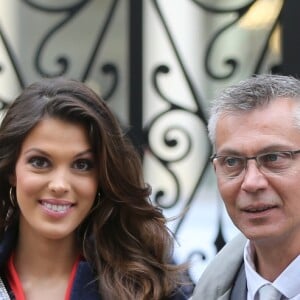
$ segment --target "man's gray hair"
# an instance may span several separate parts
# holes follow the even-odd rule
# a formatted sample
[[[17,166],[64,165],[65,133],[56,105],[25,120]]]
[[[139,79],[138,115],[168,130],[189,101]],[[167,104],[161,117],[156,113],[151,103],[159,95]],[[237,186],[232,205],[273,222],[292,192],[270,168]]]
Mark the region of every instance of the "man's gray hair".
[[[216,125],[220,116],[235,112],[244,112],[253,110],[266,105],[271,101],[281,98],[290,98],[294,99],[300,103],[300,81],[294,77],[290,76],[269,74],[260,74],[249,78],[227,88],[214,100],[212,102],[208,124],[208,131],[209,137],[213,145],[215,145],[216,133]],[[299,128],[300,126],[300,109],[295,114]]]

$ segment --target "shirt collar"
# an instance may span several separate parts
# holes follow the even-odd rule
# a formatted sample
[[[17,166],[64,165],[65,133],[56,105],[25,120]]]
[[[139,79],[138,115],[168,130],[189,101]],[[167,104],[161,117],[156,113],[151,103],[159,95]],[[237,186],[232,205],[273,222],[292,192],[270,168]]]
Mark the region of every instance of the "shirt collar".
[[[254,249],[251,244],[249,240],[246,243],[244,250],[244,257],[245,271],[247,284],[248,294],[248,299],[250,296],[250,299],[256,299],[254,298],[259,288],[269,282],[259,275],[256,271],[254,261]]]
[[[279,291],[288,298],[292,298],[300,294],[300,287],[299,282],[294,278],[300,278],[300,256],[298,255],[288,266],[276,279],[272,284]],[[270,282],[265,279],[258,274],[255,267],[254,260],[254,256],[255,250],[250,241],[248,240],[245,246],[244,251],[244,261],[248,292],[250,299],[254,299],[256,293],[260,287]]]

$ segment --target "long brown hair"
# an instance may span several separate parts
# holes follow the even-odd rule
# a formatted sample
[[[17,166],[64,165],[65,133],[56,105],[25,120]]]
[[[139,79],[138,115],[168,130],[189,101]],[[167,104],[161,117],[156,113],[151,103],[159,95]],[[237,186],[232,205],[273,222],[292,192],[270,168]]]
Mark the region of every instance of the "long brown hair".
[[[152,205],[149,199],[151,188],[144,183],[142,167],[139,155],[121,129],[117,120],[103,100],[89,88],[81,82],[60,78],[55,79],[44,79],[27,87],[17,99],[13,102],[3,120],[0,129],[0,234],[4,232],[10,224],[18,219],[18,209],[12,205],[9,199],[9,176],[14,172],[15,166],[23,141],[32,128],[41,120],[46,117],[53,117],[82,124],[87,127],[91,144],[97,161],[99,174],[99,189],[101,196],[100,204],[95,198],[95,204],[90,214],[78,229],[78,237],[83,255],[95,271],[95,278],[98,282],[100,292],[107,300],[124,299],[162,299],[168,295],[174,290],[181,268],[170,264],[172,254],[173,238],[167,228],[165,219],[160,210]]]

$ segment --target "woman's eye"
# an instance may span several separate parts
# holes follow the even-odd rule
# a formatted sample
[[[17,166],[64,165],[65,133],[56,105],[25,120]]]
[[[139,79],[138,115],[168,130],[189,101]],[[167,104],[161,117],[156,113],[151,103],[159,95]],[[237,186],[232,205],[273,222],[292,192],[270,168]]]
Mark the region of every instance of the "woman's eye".
[[[94,167],[94,163],[90,160],[86,159],[80,159],[73,163],[75,164],[73,165],[75,169],[82,171],[87,171],[93,168]]]
[[[40,157],[33,157],[29,159],[29,163],[34,167],[40,169],[47,168],[49,166],[49,162],[46,158]]]

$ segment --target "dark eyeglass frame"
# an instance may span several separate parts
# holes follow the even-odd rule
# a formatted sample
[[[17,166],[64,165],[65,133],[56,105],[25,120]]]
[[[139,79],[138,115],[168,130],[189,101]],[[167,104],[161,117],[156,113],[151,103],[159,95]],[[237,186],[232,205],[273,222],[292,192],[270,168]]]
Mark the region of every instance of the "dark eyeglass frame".
[[[257,164],[258,167],[262,165],[259,160],[260,157],[264,157],[265,156],[274,154],[275,155],[288,154],[293,160],[295,155],[300,153],[300,149],[298,150],[290,150],[276,151],[272,151],[264,153],[259,154],[255,156],[247,157],[248,156],[229,155],[218,155],[217,153],[213,154],[210,158],[210,162],[213,163],[214,160],[220,158],[235,158],[242,159],[243,163],[243,167],[244,166],[240,173],[240,174],[231,177],[238,177],[242,172],[244,170],[247,168],[247,164],[248,160],[255,160]]]

